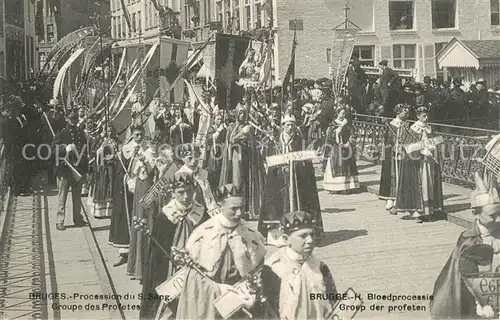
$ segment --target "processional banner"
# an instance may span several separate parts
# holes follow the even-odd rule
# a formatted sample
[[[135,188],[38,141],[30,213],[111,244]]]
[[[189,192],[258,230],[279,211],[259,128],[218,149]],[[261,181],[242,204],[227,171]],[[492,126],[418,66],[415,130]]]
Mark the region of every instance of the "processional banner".
[[[348,65],[352,55],[352,54],[359,29],[344,29],[342,30],[335,30],[335,34],[334,43],[331,49],[330,64],[330,74],[332,78],[334,86],[334,93],[337,95],[341,90],[343,86]]]
[[[42,71],[47,67],[54,56],[60,51],[64,49],[65,47],[77,44],[81,40],[86,37],[92,34],[97,32],[97,29],[93,26],[89,27],[86,27],[75,31],[67,35],[57,42],[47,55],[46,59],[45,64],[42,68]]]
[[[168,38],[160,38],[159,80],[160,96],[162,101],[170,103],[179,103],[182,101],[184,94],[184,81],[176,81],[179,76],[182,72],[187,63],[189,47],[189,42]]]
[[[242,65],[248,58],[246,55],[250,42],[250,38],[246,37],[224,34],[216,34],[216,47],[215,70],[216,86],[217,90],[216,95],[216,104],[218,104],[220,110],[228,110],[235,109],[237,104],[241,101],[244,93],[244,88],[240,81],[246,78],[248,73]]]

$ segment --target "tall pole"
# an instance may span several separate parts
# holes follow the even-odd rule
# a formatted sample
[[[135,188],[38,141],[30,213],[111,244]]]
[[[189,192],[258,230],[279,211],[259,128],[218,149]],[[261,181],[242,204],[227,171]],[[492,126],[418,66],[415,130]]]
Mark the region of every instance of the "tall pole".
[[[106,128],[109,124],[109,93],[108,95],[109,88],[109,84],[106,80],[105,73],[104,59],[103,44],[102,34],[103,35],[102,29],[100,9],[100,4],[97,0],[95,3],[97,8],[97,21],[99,33],[100,49],[101,62],[102,70],[102,85],[105,90],[104,91],[105,96],[106,94],[105,116],[105,122]],[[108,69],[108,73],[110,72]],[[108,76],[109,78],[109,73]]]

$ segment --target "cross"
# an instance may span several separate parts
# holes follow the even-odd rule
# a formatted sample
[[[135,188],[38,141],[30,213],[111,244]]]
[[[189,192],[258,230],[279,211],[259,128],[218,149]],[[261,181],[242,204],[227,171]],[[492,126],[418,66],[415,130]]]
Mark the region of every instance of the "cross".
[[[350,9],[348,6],[347,0],[344,7],[342,10],[345,11],[345,29],[348,29],[348,12]]]

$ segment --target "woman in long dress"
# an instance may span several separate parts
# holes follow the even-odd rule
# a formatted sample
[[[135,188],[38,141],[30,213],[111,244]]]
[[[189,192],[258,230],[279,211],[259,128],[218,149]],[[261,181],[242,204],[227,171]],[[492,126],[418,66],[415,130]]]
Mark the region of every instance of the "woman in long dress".
[[[399,181],[399,173],[401,170],[401,161],[403,154],[403,139],[406,135],[409,129],[409,125],[405,122],[408,118],[409,112],[409,105],[403,104],[398,104],[395,109],[396,117],[388,123],[384,139],[384,157],[382,161],[382,168],[380,181],[379,198],[386,201],[386,209],[392,214],[397,214],[394,205],[398,189]]]
[[[346,108],[342,106],[336,110],[337,116],[335,120],[330,124],[326,134],[328,144],[329,156],[327,161],[324,175],[323,186],[325,190],[332,192],[345,192],[359,189],[358,169],[356,162],[356,148],[354,136],[352,134],[352,127],[346,116]]]
[[[114,160],[114,156],[118,145],[113,128],[111,126],[106,129],[106,136],[103,142],[97,151],[96,157],[95,188],[93,191],[93,200],[94,210],[93,208],[94,217],[100,219],[111,217],[113,192],[113,179],[116,166]]]
[[[133,171],[133,175],[135,178],[135,185],[133,193],[132,219],[140,221],[146,220],[147,225],[150,229],[152,227],[153,213],[154,207],[144,208],[140,201],[154,183],[156,172],[155,159],[157,151],[158,145],[160,141],[156,140],[160,137],[155,135],[151,140],[148,148],[144,153],[140,154],[137,162]],[[149,239],[143,231],[136,230],[133,222],[130,229],[130,248],[127,269],[127,275],[136,280],[142,281],[143,272],[146,265],[146,257]]]
[[[109,238],[109,244],[118,249],[120,259],[113,265],[116,267],[127,263],[130,244],[130,233],[132,222],[133,190],[129,190],[129,186],[128,182],[132,179],[132,169],[137,161],[139,156],[147,149],[143,140],[144,136],[144,131],[142,127],[134,127],[132,131],[133,140],[123,146],[116,156],[115,168],[115,172],[113,180],[113,202],[110,229]]]
[[[397,194],[395,207],[398,212],[406,212],[410,214],[402,219],[414,220],[418,219],[420,223],[430,221],[433,214],[443,211],[443,199],[440,162],[436,146],[430,145],[414,151],[410,153],[406,153],[401,162],[401,171],[399,175],[399,181],[406,181],[399,185]],[[426,107],[422,107],[417,110],[417,121],[411,126],[409,131],[404,140],[404,144],[408,145],[435,137],[431,127],[428,123],[428,117],[429,109]]]

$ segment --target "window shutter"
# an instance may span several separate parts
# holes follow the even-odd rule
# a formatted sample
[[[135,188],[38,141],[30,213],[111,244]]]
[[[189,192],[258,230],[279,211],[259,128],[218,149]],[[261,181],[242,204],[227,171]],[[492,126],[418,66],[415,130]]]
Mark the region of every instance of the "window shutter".
[[[431,78],[435,78],[436,76],[436,65],[435,54],[436,56],[435,50],[435,46],[432,42],[432,44],[424,44],[424,57],[423,55],[424,62],[424,66],[425,74],[422,75],[424,76],[430,76]]]
[[[382,60],[386,60],[388,61],[390,66],[394,65],[393,64],[392,50],[392,46],[387,46],[381,45],[380,48],[380,61]],[[379,63],[377,62],[376,62],[377,64]]]
[[[417,58],[417,62],[416,66],[417,70],[417,75],[420,75],[422,78],[425,73],[425,68],[423,50],[423,45],[421,44],[417,44],[417,51],[418,49]]]

